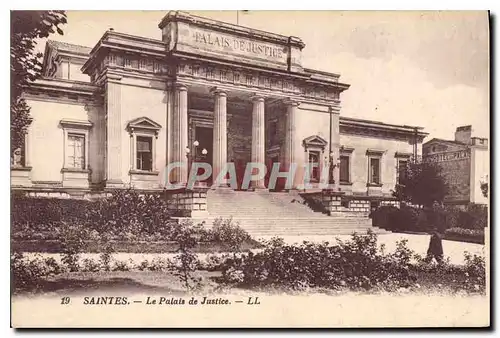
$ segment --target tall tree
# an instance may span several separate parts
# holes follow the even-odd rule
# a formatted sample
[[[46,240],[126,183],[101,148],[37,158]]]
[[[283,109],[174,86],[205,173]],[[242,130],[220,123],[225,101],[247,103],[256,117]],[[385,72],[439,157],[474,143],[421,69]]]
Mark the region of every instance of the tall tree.
[[[23,89],[27,85],[41,76],[42,66],[42,53],[35,53],[36,39],[41,38],[46,38],[51,34],[56,32],[62,35],[63,31],[59,26],[67,23],[65,11],[11,11],[11,40],[10,53],[11,63],[10,67],[11,75],[11,154],[14,150],[23,146],[25,134],[32,120],[30,116],[30,108],[22,96]]]
[[[441,174],[441,169],[437,164],[428,162],[414,162],[407,166],[405,174],[401,175],[399,183],[397,184],[393,195],[401,201],[408,202],[413,204],[430,208],[433,206],[435,202],[439,203],[443,202],[445,196],[448,190],[448,187],[443,176]]]

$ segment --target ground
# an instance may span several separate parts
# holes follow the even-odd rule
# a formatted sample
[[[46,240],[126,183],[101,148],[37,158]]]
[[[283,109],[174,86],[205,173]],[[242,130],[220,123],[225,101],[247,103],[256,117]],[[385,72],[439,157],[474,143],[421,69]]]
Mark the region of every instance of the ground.
[[[302,327],[350,327],[363,326],[376,327],[399,326],[487,326],[489,316],[489,301],[485,295],[451,294],[438,289],[417,291],[402,290],[395,293],[376,292],[372,293],[344,292],[313,290],[292,294],[285,294],[277,290],[256,291],[233,288],[218,291],[210,279],[215,273],[202,272],[206,282],[204,290],[187,295],[176,278],[164,272],[112,272],[108,273],[78,273],[62,276],[51,284],[52,290],[42,295],[24,295],[14,297],[12,304],[12,321],[15,326],[72,326],[80,324],[85,326],[154,327],[215,327],[289,326]],[[85,304],[85,297],[103,297],[127,297],[127,305],[95,305]],[[153,299],[159,301],[161,296],[166,300],[184,298],[185,305],[151,304]],[[227,305],[200,305],[204,297],[229,300]],[[66,305],[61,304],[62,297],[70,297],[70,303]],[[198,305],[188,304],[193,297],[199,301]]]
[[[405,234],[393,233],[389,234],[378,235],[378,243],[385,245],[387,252],[393,251],[397,241],[407,239],[409,248],[421,255],[425,256],[429,243],[430,235],[416,234]],[[449,257],[452,264],[463,264],[465,250],[466,251],[486,257],[485,246],[480,244],[444,240],[443,245],[444,255]],[[112,256],[117,260],[124,261],[131,259],[135,262],[139,263],[144,260],[150,260],[156,257],[161,257],[165,258],[174,256],[173,253],[158,254],[146,253],[116,253]],[[348,240],[352,237],[349,235],[342,235],[336,237],[318,236],[314,237],[288,236],[283,237],[286,243],[292,244],[295,243],[300,243],[305,240],[316,242],[328,241],[335,244],[336,238],[343,240]],[[99,259],[99,253],[87,253],[82,255],[82,258],[86,258]],[[60,254],[51,254],[45,253],[41,256],[58,258]],[[270,237],[266,238],[262,236],[262,239],[270,239]],[[201,258],[207,254],[200,254]]]
[[[420,276],[417,285],[409,289],[402,288],[390,293],[379,291],[362,292],[308,289],[290,293],[275,289],[249,290],[220,284],[216,281],[221,272],[196,271],[197,276],[202,277],[202,289],[194,293],[186,293],[178,278],[168,272],[156,271],[115,271],[111,272],[87,272],[65,273],[52,278],[43,285],[41,292],[14,295],[12,301],[12,323],[16,326],[72,326],[80,324],[84,326],[155,327],[179,327],[202,326],[245,327],[260,326],[330,327],[447,326],[489,326],[489,295],[463,292],[463,281],[451,276],[445,276],[438,281],[425,275]],[[393,251],[398,240],[407,239],[409,248],[424,256],[429,242],[429,235],[388,234],[378,236],[378,244],[385,244],[387,251]],[[485,256],[484,245],[449,241],[443,241],[445,255],[450,257],[451,264],[463,264],[463,251]],[[85,305],[85,297],[104,297],[127,297],[127,305]],[[137,263],[159,257],[169,257],[174,254],[147,254],[115,253],[114,259],[123,261],[131,259]],[[213,305],[189,306],[188,300],[194,297],[201,302],[204,297],[228,299],[229,305]],[[185,299],[186,305],[146,305],[150,299]],[[305,240],[334,242],[335,238],[316,237],[312,238],[284,237],[287,243],[301,242]],[[100,254],[84,254],[82,258],[98,259]],[[70,305],[61,305],[62,297],[70,297]],[[43,256],[60,258],[55,254],[43,254]],[[247,304],[255,301],[258,296],[258,305]],[[338,236],[346,241],[351,236]]]

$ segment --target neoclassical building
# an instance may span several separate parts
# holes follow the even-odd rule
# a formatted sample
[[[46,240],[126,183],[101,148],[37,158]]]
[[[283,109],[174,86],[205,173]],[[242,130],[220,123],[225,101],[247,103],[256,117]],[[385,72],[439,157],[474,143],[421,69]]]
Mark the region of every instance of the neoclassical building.
[[[341,96],[351,85],[341,82],[340,75],[307,68],[300,59],[305,44],[300,38],[275,34],[195,16],[184,12],[174,11],[167,14],[158,24],[160,39],[153,39],[107,30],[93,48],[53,41],[47,41],[44,57],[43,78],[28,87],[25,94],[33,118],[24,149],[19,149],[13,157],[11,173],[11,187],[37,196],[90,197],[112,189],[132,187],[146,191],[164,191],[167,181],[186,184],[190,165],[194,160],[212,164],[213,174],[204,183],[209,188],[214,177],[228,161],[235,164],[239,184],[247,162],[265,163],[269,170],[277,162],[284,171],[294,162],[298,168],[291,191],[297,190],[301,193],[317,192],[322,173],[331,162],[333,179],[329,191],[343,196],[341,201],[389,201],[398,177],[398,172],[418,150],[426,134],[420,127],[395,125],[375,121],[355,119],[342,115]],[[268,176],[251,182],[251,191],[268,188]],[[310,175],[311,188],[303,189],[300,184],[302,175]],[[166,166],[177,161],[183,164],[166,176]],[[316,166],[310,171],[301,170],[308,162]],[[273,191],[283,192],[283,185],[278,185]],[[342,202],[342,207],[347,210],[349,203]]]

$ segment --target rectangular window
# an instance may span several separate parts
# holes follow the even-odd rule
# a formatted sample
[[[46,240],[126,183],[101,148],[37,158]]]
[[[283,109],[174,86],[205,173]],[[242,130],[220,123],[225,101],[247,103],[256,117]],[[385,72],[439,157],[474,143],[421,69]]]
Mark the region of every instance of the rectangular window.
[[[369,183],[374,184],[380,184],[381,180],[380,179],[380,158],[370,158],[370,166],[369,179]]]
[[[348,156],[342,156],[341,154],[340,159],[340,169],[339,178],[341,183],[350,183],[350,157]]]
[[[85,169],[85,135],[69,133],[68,135],[67,164],[69,168],[81,169]]]
[[[137,152],[136,156],[137,160],[137,170],[152,171],[152,137],[138,136],[136,138],[136,148]]]
[[[408,164],[409,163],[405,160],[401,160],[398,164],[398,182],[404,181],[406,179],[406,175]]]
[[[319,167],[320,163],[319,162],[319,153],[315,152],[309,152],[309,167],[311,171],[311,181],[318,182],[320,178],[320,174]]]

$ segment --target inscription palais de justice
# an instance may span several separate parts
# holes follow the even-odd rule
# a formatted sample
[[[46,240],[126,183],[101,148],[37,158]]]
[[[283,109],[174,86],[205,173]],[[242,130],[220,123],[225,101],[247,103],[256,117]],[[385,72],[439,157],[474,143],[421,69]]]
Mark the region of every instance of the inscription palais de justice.
[[[196,43],[202,43],[207,45],[214,46],[222,48],[230,48],[237,51],[252,53],[259,55],[263,55],[267,57],[271,57],[280,59],[283,58],[283,47],[271,47],[264,44],[260,44],[255,42],[246,41],[235,38],[229,38],[224,36],[220,36],[210,33],[194,32],[193,36]]]

